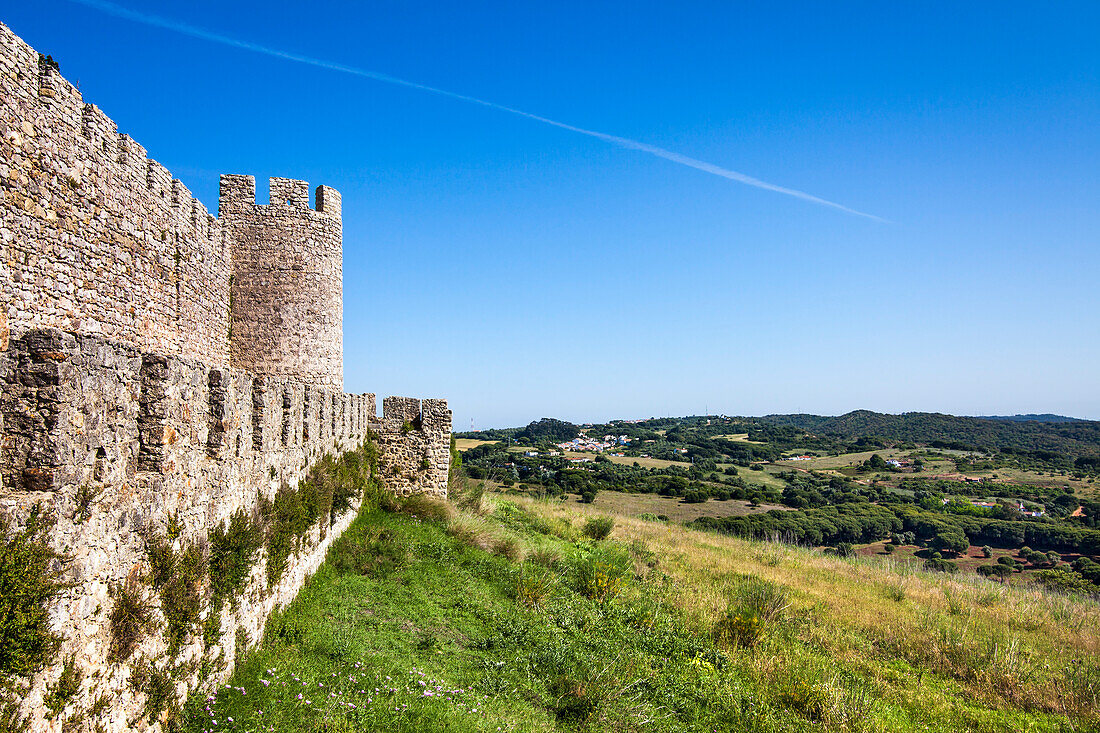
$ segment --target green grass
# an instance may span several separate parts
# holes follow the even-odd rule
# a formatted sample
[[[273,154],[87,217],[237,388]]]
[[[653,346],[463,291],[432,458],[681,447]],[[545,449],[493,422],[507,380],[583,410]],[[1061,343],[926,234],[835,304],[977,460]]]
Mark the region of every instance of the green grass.
[[[597,514],[588,505],[560,505],[520,499],[470,514],[365,511],[330,551],[329,558],[286,610],[270,618],[263,642],[241,662],[228,685],[206,699],[191,698],[182,724],[188,731],[570,731],[1044,731],[1095,730],[1100,723],[1096,698],[1100,688],[1097,604],[929,574],[874,559],[845,560],[783,545],[746,542],[659,523],[616,517],[610,540],[586,540],[580,529]],[[749,632],[729,628],[755,612]],[[517,551],[493,552],[506,540]]]

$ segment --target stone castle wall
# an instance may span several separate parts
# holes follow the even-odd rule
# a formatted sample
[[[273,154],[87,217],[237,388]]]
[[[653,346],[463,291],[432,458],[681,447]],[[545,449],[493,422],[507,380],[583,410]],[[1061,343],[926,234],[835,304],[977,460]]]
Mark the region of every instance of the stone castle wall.
[[[33,677],[15,681],[21,713],[33,731],[56,731],[103,699],[108,705],[83,723],[88,730],[159,729],[160,719],[146,711],[147,690],[133,681],[139,664],[171,677],[176,699],[229,677],[240,639],[259,640],[269,612],[288,603],[356,514],[357,500],[347,512],[321,518],[294,552],[275,586],[268,587],[266,550],[261,548],[237,604],[225,608],[216,642],[205,644],[201,630],[189,634],[173,658],[162,633],[147,632],[132,655],[109,663],[110,619],[120,588],[137,588],[162,630],[165,618],[157,596],[148,584],[151,546],[161,538],[206,552],[208,533],[239,511],[255,517],[282,487],[295,487],[325,454],[339,454],[372,439],[379,445],[381,479],[393,492],[446,495],[451,417],[445,400],[386,399],[379,419],[374,395],[342,393],[341,203],[339,193],[322,185],[311,210],[306,183],[272,178],[272,203],[257,205],[251,177],[224,176],[217,218],[211,215],[187,190],[46,63],[26,44],[0,23],[0,513],[18,527],[37,504],[56,520],[50,543],[69,558],[62,568],[68,586],[49,607],[51,628],[64,638],[57,656]],[[51,718],[43,704],[47,688],[59,679],[67,660],[83,673],[79,691],[62,714]]]
[[[42,697],[62,672],[61,660],[72,659],[84,673],[82,688],[71,703],[72,711],[87,710],[104,694],[112,702],[93,723],[113,732],[155,725],[143,717],[146,695],[130,683],[135,665],[152,663],[177,674],[178,695],[228,678],[237,655],[238,628],[252,640],[260,640],[268,613],[291,602],[303,582],[320,565],[330,544],[352,521],[359,502],[343,515],[323,517],[273,589],[266,585],[266,553],[262,548],[237,607],[223,612],[220,642],[207,650],[200,629],[190,635],[175,658],[167,659],[164,636],[150,633],[126,661],[107,663],[115,589],[148,575],[150,542],[167,535],[170,520],[180,524],[177,546],[206,543],[207,532],[240,511],[253,515],[261,498],[271,501],[280,486],[296,486],[317,459],[356,447],[368,438],[368,430],[379,435],[385,484],[403,494],[418,491],[446,495],[446,465],[437,461],[450,442],[450,414],[443,400],[386,399],[381,421],[374,416],[374,394],[353,395],[180,358],[156,355],[94,336],[44,329],[15,337],[0,355],[0,412],[4,427],[0,513],[18,519],[39,503],[55,517],[54,545],[70,557],[64,575],[74,585],[63,592],[51,610],[51,625],[65,637],[57,662],[27,683],[21,709],[33,730],[51,730]],[[163,623],[154,593],[144,589],[156,620]],[[215,670],[203,675],[203,661]]]
[[[0,24],[0,217],[0,296],[4,298],[3,319],[14,332],[43,327],[100,335],[150,351],[174,354],[216,365],[228,365],[230,250],[222,226],[189,191],[128,136],[118,134],[115,124],[53,69],[40,61],[37,52]]]

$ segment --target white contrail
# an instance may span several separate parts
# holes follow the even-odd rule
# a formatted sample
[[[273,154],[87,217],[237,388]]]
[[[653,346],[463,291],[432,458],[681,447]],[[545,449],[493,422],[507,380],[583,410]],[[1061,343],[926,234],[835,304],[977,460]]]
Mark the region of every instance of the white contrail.
[[[572,125],[503,105],[377,72],[292,53],[225,36],[181,22],[124,8],[106,0],[70,0],[76,3],[128,20],[173,31],[209,41],[287,60],[427,92],[513,114],[566,130],[601,140],[623,148],[640,151],[682,165],[758,188],[783,194],[880,222],[886,222],[882,218],[797,190],[766,182],[756,178],[649,144]]]

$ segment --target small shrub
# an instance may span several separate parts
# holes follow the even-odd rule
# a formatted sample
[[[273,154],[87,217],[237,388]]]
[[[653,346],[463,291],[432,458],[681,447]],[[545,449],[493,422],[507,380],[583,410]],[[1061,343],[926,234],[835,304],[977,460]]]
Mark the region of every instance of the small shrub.
[[[223,522],[208,532],[210,550],[209,565],[211,592],[212,597],[211,606],[220,607],[223,600],[233,601],[245,585],[254,563],[254,558],[262,543],[262,531],[241,510],[232,515],[228,522]]]
[[[61,675],[58,680],[47,686],[46,693],[42,702],[51,713],[47,717],[51,719],[58,716],[75,696],[79,692],[83,678],[83,673],[76,665],[75,658],[69,657],[65,661]]]
[[[161,609],[166,621],[165,636],[168,642],[168,655],[174,658],[185,640],[199,623],[202,606],[201,586],[207,570],[206,560],[199,548],[193,545],[187,545],[177,555],[164,540],[154,539],[149,543],[148,554],[151,566],[151,579],[154,587],[158,589],[161,602]]]
[[[82,484],[77,490],[75,497],[76,505],[76,509],[73,520],[75,524],[80,524],[91,518],[91,508],[95,501],[101,494],[101,488],[92,487],[86,484]]]
[[[444,500],[436,498],[423,494],[413,494],[401,500],[399,509],[401,513],[417,517],[423,520],[444,523],[448,522],[454,518],[456,513],[454,507]]]
[[[985,558],[991,558],[993,553],[992,547],[988,545],[982,546],[982,553]]]
[[[595,490],[589,489],[584,491],[581,495],[581,502],[583,503],[590,504],[594,502],[597,494]]]
[[[598,541],[606,539],[610,535],[614,525],[614,518],[607,516],[588,519],[583,528],[584,535],[594,540]]]
[[[504,557],[513,562],[517,562],[523,559],[523,547],[521,543],[513,537],[504,537],[498,539],[494,542],[492,550],[493,554]]]
[[[134,666],[129,682],[132,690],[146,694],[146,700],[143,712],[146,718],[151,721],[156,720],[163,711],[173,709],[176,704],[176,695],[175,684],[171,678],[171,669],[158,670],[149,660],[143,660]]]
[[[615,558],[596,556],[590,556],[580,561],[574,568],[577,588],[580,593],[586,597],[601,603],[611,600],[619,594],[623,588],[626,569]]]
[[[127,583],[113,590],[112,594],[115,598],[115,603],[109,618],[110,626],[110,639],[107,656],[107,661],[112,664],[123,662],[129,658],[151,621],[149,609],[141,596],[140,589],[134,584]]]
[[[549,569],[540,565],[525,562],[520,568],[516,576],[516,597],[519,602],[530,608],[536,609],[540,608],[547,597],[552,591],[557,581],[556,575]]]
[[[561,563],[561,553],[555,548],[551,546],[545,546],[538,548],[529,554],[528,558],[531,563],[549,569],[555,569],[559,567]]]
[[[764,632],[765,624],[759,615],[750,610],[738,607],[730,607],[716,624],[713,631],[714,640],[719,646],[730,647],[752,647],[758,642]]]
[[[852,543],[846,542],[839,542],[836,547],[836,554],[841,557],[852,557],[855,553]]]

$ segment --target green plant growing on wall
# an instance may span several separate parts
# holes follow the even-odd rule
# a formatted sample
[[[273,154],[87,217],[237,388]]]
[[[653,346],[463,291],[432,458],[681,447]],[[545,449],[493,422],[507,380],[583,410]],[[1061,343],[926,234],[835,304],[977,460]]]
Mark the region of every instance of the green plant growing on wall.
[[[122,662],[129,658],[151,621],[149,608],[142,598],[139,589],[128,584],[112,589],[112,594],[115,598],[115,604],[110,616],[110,639],[106,661],[113,664]]]
[[[77,490],[75,497],[76,505],[76,509],[73,520],[75,524],[81,524],[89,519],[91,515],[91,507],[101,493],[101,489],[90,486],[86,484],[82,484]]]
[[[57,593],[69,585],[62,581],[58,562],[68,559],[48,545],[48,533],[54,522],[42,514],[39,506],[34,505],[21,532],[10,532],[7,518],[0,518],[0,626],[0,678],[22,677],[31,674],[52,661],[61,641],[60,637],[50,631],[47,606]]]
[[[198,623],[202,607],[201,587],[206,571],[206,561],[199,549],[193,545],[186,545],[177,554],[165,540],[155,538],[149,543],[148,554],[151,567],[150,578],[153,587],[158,590],[161,602],[161,608],[166,624],[165,635],[168,642],[168,655],[173,658],[177,655],[182,644]]]
[[[47,717],[51,719],[57,717],[79,691],[83,678],[83,673],[76,665],[75,658],[70,657],[65,660],[61,676],[53,683],[47,686],[46,693],[43,699],[43,703],[50,712]]]

